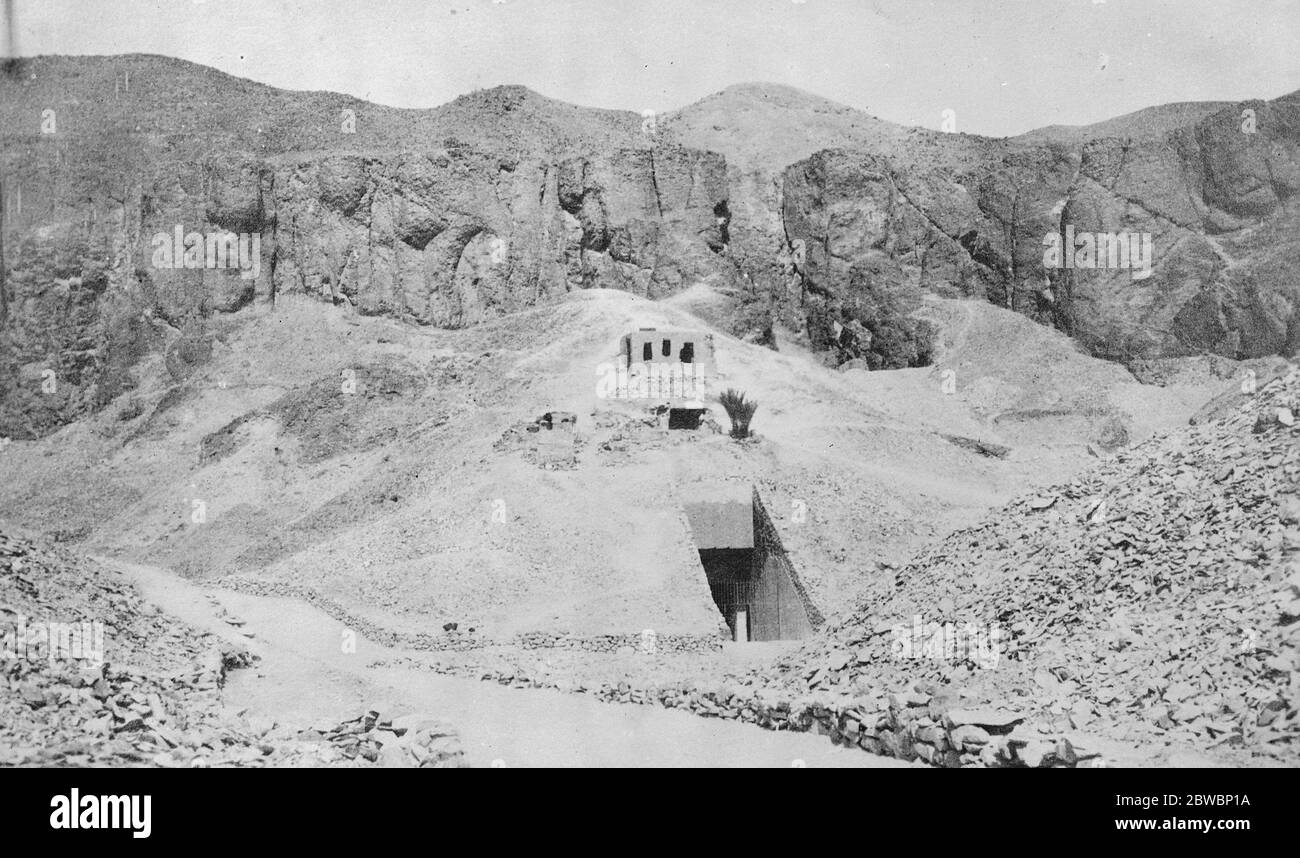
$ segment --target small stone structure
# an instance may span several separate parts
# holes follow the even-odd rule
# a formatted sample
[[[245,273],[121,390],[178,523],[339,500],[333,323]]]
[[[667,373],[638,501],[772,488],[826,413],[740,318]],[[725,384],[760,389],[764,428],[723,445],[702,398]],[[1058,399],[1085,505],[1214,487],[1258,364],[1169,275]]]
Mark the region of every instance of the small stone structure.
[[[371,641],[387,647],[426,651],[464,652],[506,646],[527,650],[544,650],[551,649],[613,654],[621,650],[635,650],[642,646],[645,631],[617,634],[575,635],[563,632],[545,631],[522,632],[507,638],[498,638],[471,630],[462,630],[454,623],[444,624],[442,633],[414,633],[394,631],[349,611],[338,602],[309,587],[283,582],[275,582],[243,576],[229,576],[216,581],[213,585],[225,590],[261,596],[276,596],[297,598],[314,605],[347,627],[355,630]],[[656,632],[655,651],[660,654],[717,652],[722,648],[723,638],[716,634],[680,634]]]
[[[551,411],[531,421],[521,421],[508,428],[494,445],[493,449],[499,452],[520,451],[526,461],[546,469],[571,469],[577,466],[577,452],[583,441],[576,431],[577,417],[573,412]]]
[[[673,408],[669,409],[668,429],[673,430],[679,429],[698,430],[704,417],[709,411],[705,408],[697,408],[686,407],[682,408]]]

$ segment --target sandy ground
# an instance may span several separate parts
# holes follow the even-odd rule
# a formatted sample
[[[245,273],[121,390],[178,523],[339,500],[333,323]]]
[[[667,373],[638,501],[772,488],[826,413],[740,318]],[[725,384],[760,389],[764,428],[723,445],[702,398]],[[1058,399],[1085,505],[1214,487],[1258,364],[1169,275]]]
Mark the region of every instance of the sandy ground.
[[[420,654],[389,650],[356,636],[354,652],[344,652],[340,625],[318,609],[295,600],[207,590],[162,569],[99,558],[128,577],[150,601],[179,618],[248,648],[262,658],[256,667],[232,673],[225,691],[226,706],[283,722],[312,723],[350,717],[369,707],[395,715],[417,713],[448,720],[459,730],[470,764],[485,767],[818,767],[855,768],[907,767],[899,761],[835,747],[824,736],[766,731],[752,726],[645,706],[613,705],[555,691],[509,689],[488,683],[439,675],[418,669],[368,667],[374,660],[400,654],[419,659]]]

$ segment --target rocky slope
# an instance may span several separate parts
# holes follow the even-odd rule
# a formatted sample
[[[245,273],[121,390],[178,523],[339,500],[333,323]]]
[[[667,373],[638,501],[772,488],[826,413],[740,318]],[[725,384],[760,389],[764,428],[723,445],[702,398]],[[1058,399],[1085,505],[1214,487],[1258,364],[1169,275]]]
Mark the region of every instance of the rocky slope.
[[[1194,124],[1219,111],[1233,106],[1232,102],[1178,102],[1138,110],[1121,116],[1084,126],[1055,125],[1032,130],[1011,139],[1021,142],[1037,144],[1056,142],[1077,145],[1103,138],[1131,138],[1158,137]]]
[[[999,723],[1036,722],[1051,730],[1081,730],[1137,745],[1167,744],[1294,762],[1300,750],[1300,371],[1293,364],[1271,377],[1260,377],[1257,392],[1221,398],[1191,427],[1157,437],[1063,484],[1023,496],[974,527],[958,531],[921,553],[859,605],[852,616],[779,665],[781,684],[795,694],[819,690],[863,694],[907,688],[945,696],[1012,711]],[[975,752],[990,741],[987,731],[969,732]]]
[[[463,757],[454,730],[424,718],[389,719],[370,711],[346,722],[291,726],[226,710],[221,699],[228,670],[252,669],[254,656],[172,618],[145,601],[131,584],[96,563],[11,533],[0,533],[0,630],[5,646],[0,658],[5,693],[0,696],[0,765],[209,767],[246,766],[391,766],[460,767]],[[64,635],[57,623],[71,629]]]

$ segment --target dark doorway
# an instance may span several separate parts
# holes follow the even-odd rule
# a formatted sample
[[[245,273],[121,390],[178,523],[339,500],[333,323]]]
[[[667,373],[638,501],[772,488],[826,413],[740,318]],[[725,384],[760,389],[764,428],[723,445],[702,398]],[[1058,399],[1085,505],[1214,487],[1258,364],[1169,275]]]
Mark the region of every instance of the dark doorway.
[[[679,354],[680,363],[687,364],[693,363],[694,353],[694,346],[693,342],[687,342],[682,347]]]
[[[731,632],[732,640],[746,641],[750,639],[749,606],[751,602],[751,575],[753,563],[753,548],[736,549],[703,549],[699,552],[714,602]]]
[[[672,430],[682,429],[687,430],[698,430],[705,409],[681,408],[670,408],[668,428]]]
[[[808,637],[822,620],[820,614],[808,599],[793,567],[786,555],[774,526],[755,493],[751,502],[736,500],[698,501],[685,504],[687,516],[713,600],[731,633],[732,640],[739,642],[800,639]]]

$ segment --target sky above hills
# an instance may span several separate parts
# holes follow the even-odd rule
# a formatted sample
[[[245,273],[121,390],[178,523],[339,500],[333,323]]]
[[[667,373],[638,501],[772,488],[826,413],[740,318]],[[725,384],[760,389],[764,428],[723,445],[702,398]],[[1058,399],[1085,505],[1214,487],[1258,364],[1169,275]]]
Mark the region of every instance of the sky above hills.
[[[636,110],[669,111],[741,81],[769,81],[795,86],[898,123],[939,128],[945,109],[954,111],[958,130],[1002,137],[1053,124],[1086,124],[1167,102],[1277,97],[1300,87],[1300,0],[458,0],[12,0],[18,55],[154,53],[178,57],[283,88],[331,90],[398,107],[432,107],[478,88],[520,83],[546,95],[581,105]]]

